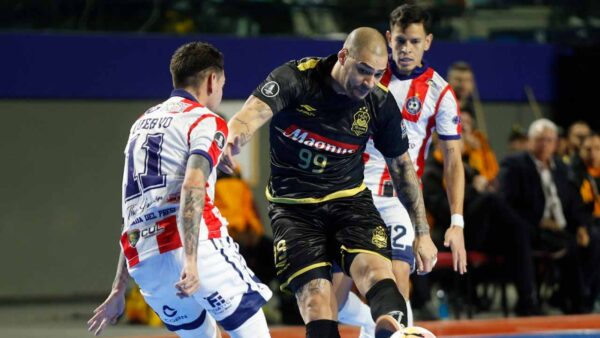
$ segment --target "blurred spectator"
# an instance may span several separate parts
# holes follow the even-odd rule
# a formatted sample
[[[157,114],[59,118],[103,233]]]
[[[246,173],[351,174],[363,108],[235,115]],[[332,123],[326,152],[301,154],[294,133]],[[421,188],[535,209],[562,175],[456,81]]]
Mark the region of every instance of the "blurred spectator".
[[[586,168],[581,159],[579,151],[585,138],[590,135],[591,130],[588,124],[583,121],[576,121],[568,128],[566,150],[564,153],[560,153],[562,161],[571,167],[572,171],[576,176],[579,181],[581,173],[585,172]]]
[[[528,140],[527,136],[522,129],[521,126],[515,124],[512,128],[508,138],[508,152],[511,153],[522,151],[525,151],[527,148]]]
[[[449,68],[447,74],[447,80],[454,91],[459,101],[461,111],[466,110],[470,112],[474,112],[473,93],[475,89],[474,75],[472,69],[468,63],[461,61],[452,64]]]
[[[462,133],[462,139],[464,142],[463,156],[466,157],[466,162],[474,169],[478,172],[481,177],[477,180],[481,180],[485,179],[488,183],[492,181],[496,178],[499,169],[497,160],[495,154],[491,148],[485,135],[480,131],[476,129],[474,117],[471,111],[467,110],[461,111]]]
[[[269,237],[265,236],[264,228],[256,210],[252,192],[249,186],[242,178],[238,168],[232,176],[219,171],[215,188],[215,204],[222,214],[228,221],[228,231],[230,235],[239,245],[239,252],[242,254],[251,270],[256,274],[263,283],[269,285],[275,276],[273,264],[265,264],[265,262],[272,263],[272,241]]]
[[[463,148],[463,154],[465,173],[465,191],[464,208],[466,224],[465,229],[465,239],[467,250],[475,250],[494,256],[503,256],[508,263],[507,267],[518,292],[519,298],[515,311],[519,315],[530,315],[539,313],[535,284],[534,269],[530,239],[526,224],[499,195],[491,191],[487,180],[478,171],[469,164],[469,154]],[[429,157],[423,177],[424,198],[428,212],[434,218],[433,227],[437,224],[447,224],[450,213],[445,191],[445,183],[443,177],[443,154],[436,145],[433,155]],[[443,248],[442,244],[443,238],[433,235],[439,248]]]
[[[593,303],[598,297],[600,290],[600,271],[599,256],[600,236],[600,134],[593,133],[585,139],[580,150],[580,156],[586,169],[581,176],[580,185],[580,192],[585,208],[588,213],[592,215],[592,219],[589,231],[591,239],[589,251],[585,257],[585,274],[587,283],[589,284],[591,296],[590,298],[591,302],[586,305],[593,307]]]
[[[589,290],[585,285],[579,248],[586,248],[589,244],[589,235],[586,225],[587,221],[580,198],[575,187],[568,179],[568,169],[562,162],[554,160],[558,136],[556,124],[546,119],[538,119],[531,124],[528,134],[530,142],[528,151],[511,155],[502,161],[500,175],[500,187],[505,199],[527,224],[534,248],[543,252],[552,253],[558,264],[560,275],[560,288],[557,295],[558,304],[565,313],[580,313],[586,311],[584,301],[589,294]]]
[[[568,136],[568,151],[569,155],[573,155],[577,156],[580,148],[583,142],[590,134],[591,130],[587,122],[581,121],[577,121],[572,124],[569,128],[567,138]]]

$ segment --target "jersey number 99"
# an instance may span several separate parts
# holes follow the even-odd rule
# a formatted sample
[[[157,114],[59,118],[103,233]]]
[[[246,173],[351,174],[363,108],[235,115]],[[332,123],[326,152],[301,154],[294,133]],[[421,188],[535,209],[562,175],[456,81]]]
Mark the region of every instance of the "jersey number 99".
[[[313,153],[311,150],[305,149],[301,149],[299,153],[300,163],[297,165],[302,169],[308,169],[312,166],[315,166],[311,171],[318,174],[323,173],[325,168],[327,164],[327,158],[325,155]]]

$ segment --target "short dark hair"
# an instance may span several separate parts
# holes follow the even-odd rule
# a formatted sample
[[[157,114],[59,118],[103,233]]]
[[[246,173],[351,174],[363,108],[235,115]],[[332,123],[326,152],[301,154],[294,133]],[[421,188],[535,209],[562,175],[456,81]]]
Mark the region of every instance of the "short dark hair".
[[[391,12],[390,17],[390,29],[393,29],[397,24],[403,30],[407,28],[411,24],[419,23],[423,24],[424,29],[426,34],[429,34],[431,27],[431,15],[423,8],[413,3],[406,3],[396,8]]]
[[[207,73],[211,71],[216,72],[224,70],[224,58],[222,53],[216,48],[209,43],[201,42],[193,42],[180,46],[174,53],[171,59],[170,66],[170,70],[172,77],[174,88],[180,88],[190,86],[197,86],[203,80]]]

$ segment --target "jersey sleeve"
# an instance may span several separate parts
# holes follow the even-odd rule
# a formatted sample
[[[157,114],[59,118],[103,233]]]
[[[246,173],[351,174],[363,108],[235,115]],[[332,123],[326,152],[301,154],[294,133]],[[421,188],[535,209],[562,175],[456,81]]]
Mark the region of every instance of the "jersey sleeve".
[[[302,93],[302,82],[301,75],[291,63],[287,63],[272,71],[264,81],[254,90],[253,95],[257,97],[268,105],[269,105],[274,115],[275,114],[296,101],[298,96]]]
[[[436,130],[440,140],[457,140],[461,138],[461,131],[460,112],[457,100],[452,89],[451,89],[449,85],[444,89],[437,105],[436,124]]]
[[[220,117],[212,114],[199,116],[189,127],[187,135],[190,155],[193,154],[204,156],[209,161],[211,169],[217,164],[220,156],[225,146],[228,132],[226,121]]]
[[[373,136],[374,146],[386,157],[396,157],[405,153],[408,149],[408,139],[406,127],[403,120],[402,115],[392,94],[387,94],[384,102],[380,108],[379,115],[381,117],[377,119],[376,133]]]

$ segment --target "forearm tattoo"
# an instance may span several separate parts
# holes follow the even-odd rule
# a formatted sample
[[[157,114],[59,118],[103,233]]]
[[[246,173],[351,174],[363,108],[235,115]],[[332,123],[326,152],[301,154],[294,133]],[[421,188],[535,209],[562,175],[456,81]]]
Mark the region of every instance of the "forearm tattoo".
[[[234,128],[239,135],[239,139],[242,146],[248,143],[258,128],[260,128],[264,123],[270,119],[273,114],[269,106],[258,98],[252,96],[248,100],[240,113],[236,114],[233,119],[234,122],[238,124],[238,128]]]
[[[236,121],[239,125],[240,126],[239,130],[239,134],[241,145],[242,146],[248,143],[253,133],[251,132],[249,123],[245,121],[238,117],[234,117],[234,121]]]
[[[401,202],[408,212],[415,229],[416,234],[429,234],[429,226],[426,217],[425,207],[419,180],[414,169],[413,164],[408,153],[402,155],[394,158],[386,158],[391,177]]]
[[[199,233],[199,227],[202,218],[205,202],[206,190],[205,183],[210,171],[210,165],[207,159],[200,155],[191,155],[188,162],[186,171],[201,171],[203,176],[201,180],[191,183],[184,183],[181,194],[181,209],[180,213],[183,231],[185,254],[189,256],[195,256],[197,252]]]

